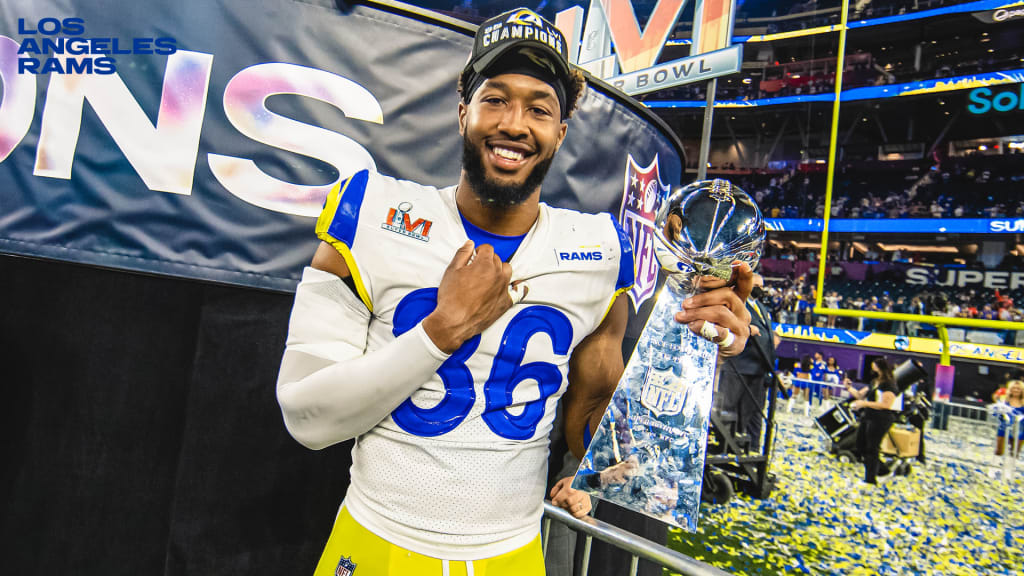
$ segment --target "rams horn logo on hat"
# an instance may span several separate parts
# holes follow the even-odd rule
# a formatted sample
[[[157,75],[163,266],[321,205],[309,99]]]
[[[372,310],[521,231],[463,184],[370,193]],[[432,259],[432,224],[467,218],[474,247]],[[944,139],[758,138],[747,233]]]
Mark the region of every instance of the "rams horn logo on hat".
[[[539,15],[528,9],[523,8],[510,15],[506,22],[508,23],[531,24],[543,28],[543,22]]]

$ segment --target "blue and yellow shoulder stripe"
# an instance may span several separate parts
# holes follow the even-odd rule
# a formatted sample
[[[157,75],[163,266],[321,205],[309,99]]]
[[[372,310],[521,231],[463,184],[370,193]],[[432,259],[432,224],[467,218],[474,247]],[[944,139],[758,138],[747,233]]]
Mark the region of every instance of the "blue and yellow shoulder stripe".
[[[620,250],[621,257],[619,271],[615,287],[617,292],[622,292],[628,290],[633,286],[635,277],[634,260],[634,253],[632,243],[628,235],[613,216],[609,214],[611,220],[617,234],[621,251]]]
[[[632,288],[635,276],[633,247],[630,238],[611,214],[605,214],[609,217],[617,235],[620,247],[620,253],[619,268],[615,286],[615,290],[602,317],[602,322],[619,296]]]
[[[371,312],[373,311],[372,303],[351,250],[354,243],[358,227],[359,217],[369,177],[369,170],[361,170],[332,188],[327,197],[322,211],[317,221],[315,230],[317,237],[334,247],[344,258],[354,281],[359,297]]]

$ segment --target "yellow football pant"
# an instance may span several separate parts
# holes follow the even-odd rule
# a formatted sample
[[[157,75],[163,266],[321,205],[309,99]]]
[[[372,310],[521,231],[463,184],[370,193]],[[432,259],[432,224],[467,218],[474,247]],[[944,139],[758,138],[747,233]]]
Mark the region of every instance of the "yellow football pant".
[[[340,563],[345,559],[344,567],[353,564],[352,576],[542,576],[545,574],[540,535],[527,545],[502,555],[486,559],[471,561],[443,560],[422,555],[397,546],[374,534],[356,522],[343,506],[337,517],[327,544],[317,566],[314,576],[335,576]]]

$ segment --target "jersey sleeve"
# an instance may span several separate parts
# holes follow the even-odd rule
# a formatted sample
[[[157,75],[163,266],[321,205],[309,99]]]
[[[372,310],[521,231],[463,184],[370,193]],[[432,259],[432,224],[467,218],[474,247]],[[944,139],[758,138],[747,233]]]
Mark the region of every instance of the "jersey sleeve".
[[[317,221],[315,230],[318,238],[334,247],[344,258],[356,287],[359,297],[369,310],[373,312],[372,301],[366,280],[353,253],[364,199],[369,178],[369,170],[362,170],[342,181],[329,192],[322,211]]]
[[[616,295],[630,289],[633,285],[635,276],[633,247],[630,238],[614,217],[609,214],[619,242],[620,250],[619,270],[615,286]]]
[[[603,321],[620,295],[632,288],[635,276],[633,247],[631,241],[626,233],[611,214],[607,214],[614,231],[613,235],[618,245],[619,250],[618,267],[615,277],[614,289],[599,323]]]

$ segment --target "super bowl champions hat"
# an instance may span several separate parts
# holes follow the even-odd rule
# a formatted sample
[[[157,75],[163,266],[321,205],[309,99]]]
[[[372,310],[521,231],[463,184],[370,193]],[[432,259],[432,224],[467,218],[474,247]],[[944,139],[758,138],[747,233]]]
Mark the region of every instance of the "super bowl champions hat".
[[[566,92],[572,81],[568,59],[568,48],[563,34],[552,24],[531,10],[521,7],[486,20],[478,29],[470,57],[462,73],[463,97],[468,102],[485,79],[501,73],[521,73],[533,76],[552,85],[558,97],[563,119],[566,115]]]

